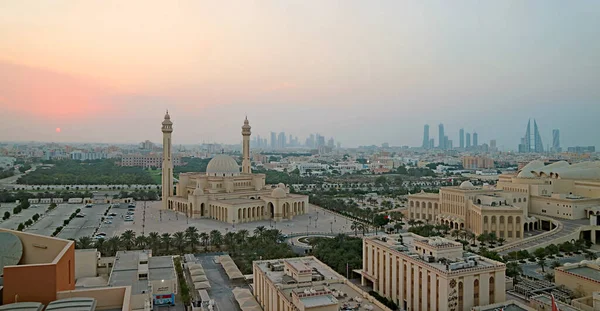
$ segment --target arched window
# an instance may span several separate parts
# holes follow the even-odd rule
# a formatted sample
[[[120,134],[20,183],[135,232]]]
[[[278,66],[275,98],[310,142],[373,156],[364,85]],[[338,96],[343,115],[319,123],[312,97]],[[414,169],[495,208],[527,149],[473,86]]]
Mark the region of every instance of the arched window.
[[[491,216],[491,223],[494,224],[496,223],[496,216]]]
[[[484,216],[483,221],[484,224],[487,224],[488,222],[488,216]]]
[[[494,304],[495,302],[495,282],[494,277],[490,277],[489,282],[489,304]]]
[[[474,281],[474,306],[479,306],[479,281],[480,280],[476,279]]]

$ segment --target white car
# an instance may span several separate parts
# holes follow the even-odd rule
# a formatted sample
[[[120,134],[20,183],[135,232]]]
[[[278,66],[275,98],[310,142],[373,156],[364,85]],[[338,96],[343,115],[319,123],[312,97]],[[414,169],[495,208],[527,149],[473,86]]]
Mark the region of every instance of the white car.
[[[106,219],[114,219],[114,217],[112,216],[107,216]]]

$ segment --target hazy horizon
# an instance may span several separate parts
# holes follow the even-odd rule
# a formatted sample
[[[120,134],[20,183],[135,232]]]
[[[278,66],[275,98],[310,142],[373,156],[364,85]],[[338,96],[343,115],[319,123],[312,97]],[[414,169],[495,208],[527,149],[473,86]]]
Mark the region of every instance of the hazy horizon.
[[[310,132],[334,138],[347,147],[375,144],[421,146],[424,124],[430,124],[430,135],[438,145],[437,125],[444,122],[446,133],[457,147],[459,129],[478,132],[480,145],[496,138],[499,149],[516,149],[529,118],[536,118],[545,147],[552,144],[552,129],[561,129],[561,147],[580,145],[600,145],[598,116],[600,112],[600,43],[597,39],[600,26],[600,1],[563,2],[559,1],[428,1],[376,2],[354,1],[299,2],[274,0],[235,2],[211,1],[181,1],[176,4],[150,1],[109,1],[95,2],[8,0],[0,2],[0,106],[5,113],[0,129],[0,141],[134,143],[146,140],[161,142],[160,124],[167,108],[174,123],[173,144],[192,144],[205,142],[240,143],[243,118],[247,114],[254,134],[269,139],[269,132],[285,132],[299,137],[301,144]]]

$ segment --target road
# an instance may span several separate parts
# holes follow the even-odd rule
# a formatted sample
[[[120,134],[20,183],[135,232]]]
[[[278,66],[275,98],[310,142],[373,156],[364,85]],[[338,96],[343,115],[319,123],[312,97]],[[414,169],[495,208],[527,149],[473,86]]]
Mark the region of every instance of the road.
[[[542,279],[545,277],[541,273],[541,269],[537,262],[530,262],[528,260],[526,264],[520,264],[523,271],[523,275],[533,278],[538,279]],[[551,271],[550,265],[555,261],[560,262],[562,266],[566,263],[578,263],[586,259],[583,255],[576,255],[568,257],[558,257],[554,259],[546,259],[547,266],[545,269],[546,272]],[[597,252],[596,255],[600,255],[600,252]]]
[[[241,311],[232,291],[236,287],[246,287],[242,285],[232,285],[229,279],[221,265],[214,262],[215,255],[199,255],[197,258],[197,262],[201,264],[205,272],[211,286],[207,291],[210,297],[214,300],[218,310],[225,311]]]
[[[574,220],[556,219],[561,222],[563,226],[562,230],[559,231],[554,234],[546,236],[542,238],[538,239],[504,250],[499,254],[505,255],[511,252],[520,250],[524,249],[528,249],[537,245],[551,241],[567,235],[571,234],[577,230],[583,225],[589,224],[589,220],[587,219]]]

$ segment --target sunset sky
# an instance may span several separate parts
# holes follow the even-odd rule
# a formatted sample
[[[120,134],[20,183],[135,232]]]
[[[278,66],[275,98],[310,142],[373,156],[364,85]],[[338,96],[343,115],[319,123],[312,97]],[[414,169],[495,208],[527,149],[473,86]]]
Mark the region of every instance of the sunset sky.
[[[239,142],[242,122],[246,113],[255,133],[267,138],[269,131],[284,131],[304,139],[310,132],[334,137],[347,147],[365,144],[420,145],[424,123],[430,124],[437,146],[437,124],[444,123],[450,139],[458,143],[458,131],[463,126],[467,132],[478,131],[481,144],[495,138],[504,149],[516,149],[529,117],[537,119],[545,145],[551,144],[551,129],[560,128],[563,147],[578,145],[600,145],[600,1],[351,1],[316,1],[268,0],[246,1],[136,1],[4,0],[0,2],[0,106],[4,120],[0,124],[0,141],[116,142],[160,141],[160,123],[167,108],[174,122],[174,143]]]

